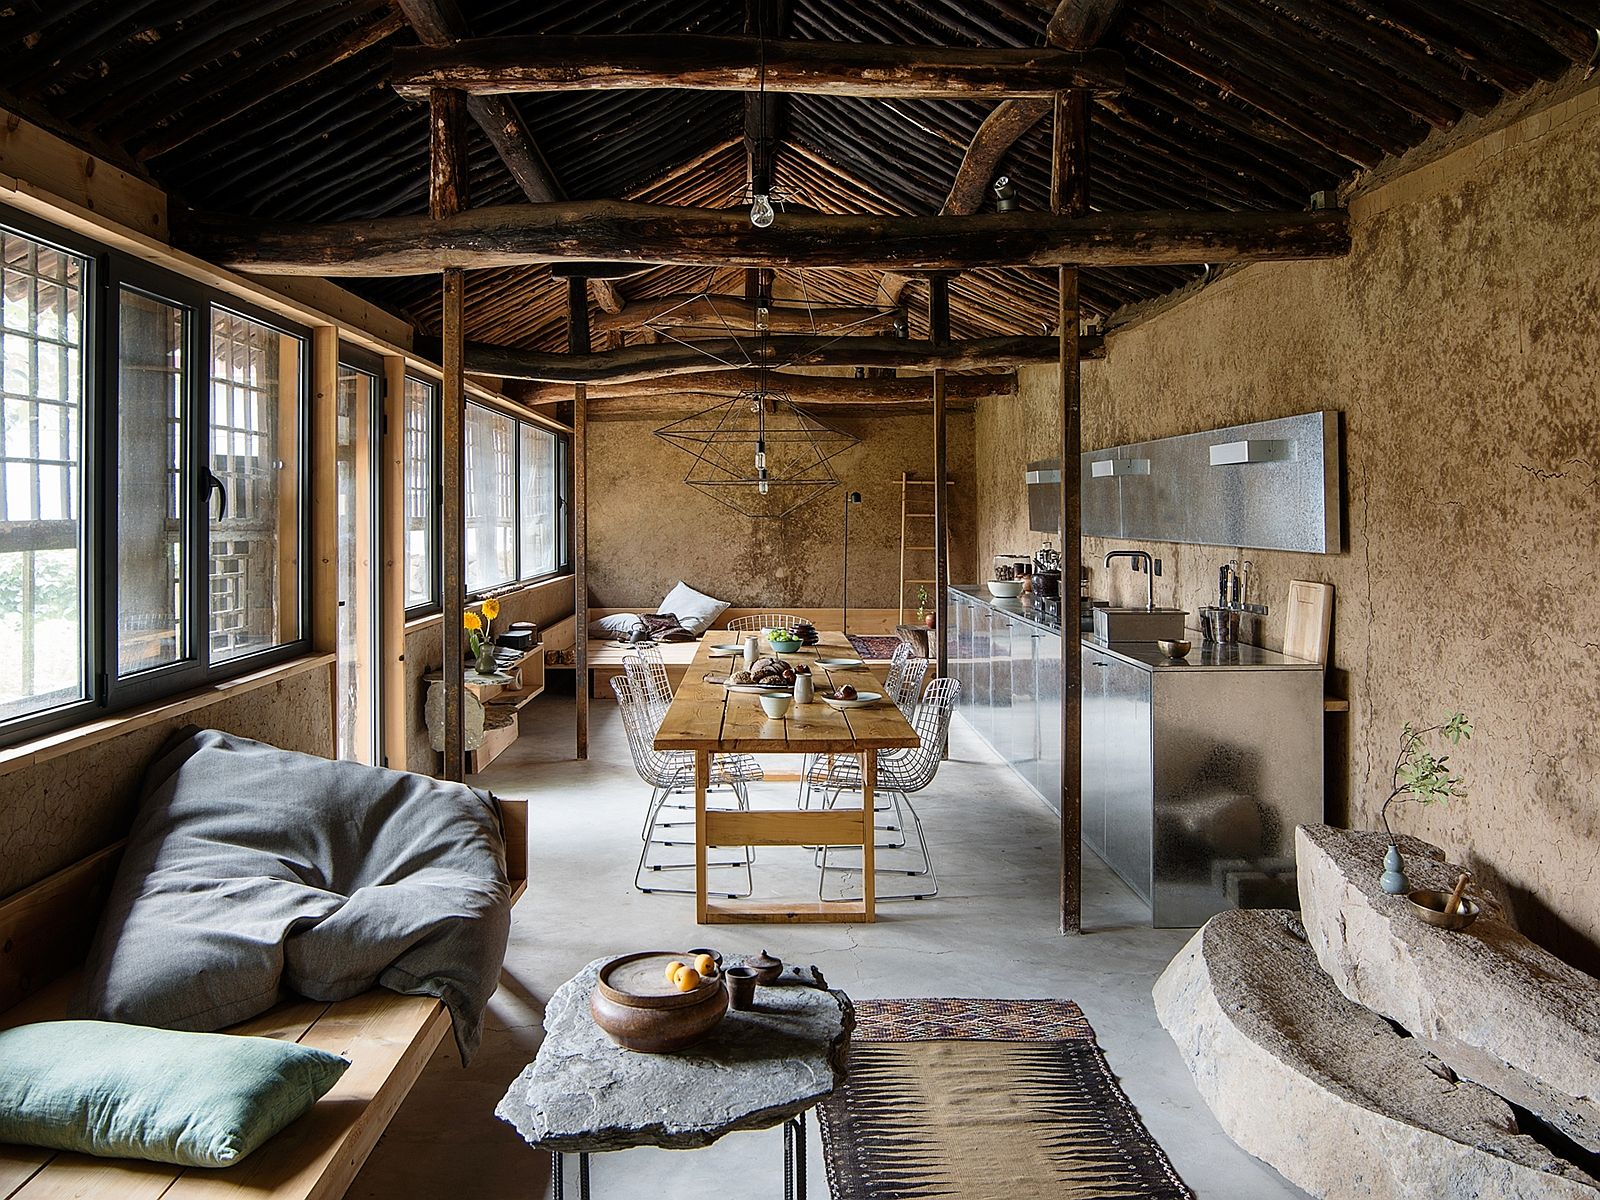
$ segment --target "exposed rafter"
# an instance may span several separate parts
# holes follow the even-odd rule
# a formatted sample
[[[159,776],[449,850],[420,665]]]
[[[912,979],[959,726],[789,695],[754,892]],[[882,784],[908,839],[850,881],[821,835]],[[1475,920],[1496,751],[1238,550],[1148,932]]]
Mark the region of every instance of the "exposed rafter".
[[[309,274],[346,277],[424,274],[451,267],[478,269],[577,259],[621,259],[702,266],[852,268],[872,266],[917,270],[961,270],[983,266],[1124,266],[1341,257],[1350,247],[1345,212],[1106,212],[1075,218],[1028,212],[961,217],[904,217],[786,215],[770,229],[754,229],[743,212],[614,202],[569,202],[473,209],[442,221],[405,216],[310,227],[196,218],[185,233],[186,248],[223,265],[263,274]]]
[[[1121,56],[1105,52],[1082,54],[1051,49],[1003,50],[790,40],[684,34],[511,37],[467,41],[442,49],[397,50],[394,89],[407,98],[419,98],[436,86],[482,95],[574,90],[678,89],[745,92],[764,85],[766,91],[880,98],[952,99],[1046,97],[1067,88],[1119,91],[1124,85]]]
[[[737,323],[735,331],[754,330],[758,305],[745,296],[676,293],[629,302],[615,314],[603,314],[592,321],[592,329],[602,332],[637,329],[643,327],[701,329],[727,333],[729,323]],[[767,308],[767,328],[774,333],[814,333],[848,328],[852,334],[889,331],[906,317],[898,310],[859,306],[773,304]]]
[[[925,405],[929,402],[927,377],[858,377],[843,375],[815,375],[780,370],[767,376],[795,403],[856,407]],[[705,372],[624,382],[600,381],[587,386],[589,400],[638,400],[642,402],[694,395],[726,394],[739,383],[741,376],[724,372]],[[947,375],[947,395],[954,400],[970,401],[985,397],[1015,395],[1018,387],[1016,374],[1009,370],[983,374]],[[530,383],[516,391],[516,398],[525,403],[542,405],[566,402],[571,398],[571,385]]]

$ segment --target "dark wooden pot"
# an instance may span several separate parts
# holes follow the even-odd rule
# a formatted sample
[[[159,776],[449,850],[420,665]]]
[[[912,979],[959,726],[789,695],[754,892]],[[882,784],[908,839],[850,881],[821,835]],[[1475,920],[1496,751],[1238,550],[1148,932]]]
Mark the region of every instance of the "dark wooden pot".
[[[723,1020],[728,1009],[728,994],[721,974],[706,979],[692,991],[680,992],[665,983],[664,965],[675,958],[686,961],[690,956],[682,952],[641,952],[616,958],[602,967],[589,1005],[596,1024],[619,1046],[644,1053],[664,1053],[686,1048],[704,1038]]]

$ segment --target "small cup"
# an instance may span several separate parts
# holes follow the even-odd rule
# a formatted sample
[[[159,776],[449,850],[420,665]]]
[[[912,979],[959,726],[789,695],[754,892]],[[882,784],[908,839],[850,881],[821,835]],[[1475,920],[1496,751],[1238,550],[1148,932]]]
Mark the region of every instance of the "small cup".
[[[730,998],[730,1007],[735,1010],[746,1011],[753,1009],[757,972],[751,968],[740,965],[725,968],[723,974]]]
[[[778,719],[786,716],[794,702],[794,696],[790,694],[762,694],[757,697],[766,716],[771,719]]]

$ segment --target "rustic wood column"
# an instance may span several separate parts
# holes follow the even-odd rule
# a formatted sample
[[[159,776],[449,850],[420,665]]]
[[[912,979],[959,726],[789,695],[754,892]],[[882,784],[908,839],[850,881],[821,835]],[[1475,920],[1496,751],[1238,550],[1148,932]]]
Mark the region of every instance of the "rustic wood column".
[[[1060,491],[1062,577],[1060,583],[1062,634],[1062,748],[1060,790],[1061,832],[1061,926],[1064,933],[1081,932],[1082,867],[1081,834],[1082,681],[1078,626],[1078,600],[1082,561],[1079,473],[1081,438],[1078,269],[1064,265],[1059,272]],[[1053,156],[1051,211],[1077,217],[1088,213],[1090,95],[1086,91],[1059,94],[1054,101]]]
[[[576,758],[581,761],[588,758],[590,704],[587,647],[588,604],[587,573],[587,387],[582,383],[574,385],[572,470],[574,599],[575,626]],[[569,351],[574,354],[587,354],[590,349],[590,335],[587,284],[585,278],[568,278]]]
[[[934,369],[932,380],[934,482],[933,486],[934,604],[936,623],[934,642],[936,678],[946,678],[949,672],[946,620],[948,608],[948,514],[946,380],[944,369]],[[937,347],[949,344],[949,276],[938,273],[929,282],[929,320],[930,342]]]
[[[461,782],[465,773],[463,610],[465,606],[464,434],[465,404],[464,345],[464,271],[453,267],[442,272],[441,505],[440,545],[442,572],[442,672],[444,684],[444,745],[441,778]],[[436,221],[457,214],[467,203],[467,152],[465,102],[461,93],[435,89],[430,95],[430,167],[429,216]]]

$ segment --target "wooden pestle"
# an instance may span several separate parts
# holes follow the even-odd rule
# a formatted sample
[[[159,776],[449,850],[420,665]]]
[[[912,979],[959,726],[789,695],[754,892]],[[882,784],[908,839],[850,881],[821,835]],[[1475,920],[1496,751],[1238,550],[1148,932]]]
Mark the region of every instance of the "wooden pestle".
[[[1468,873],[1463,872],[1460,876],[1442,911],[1447,914],[1455,914],[1459,912],[1462,899],[1470,877]]]

